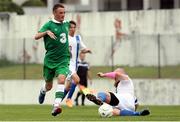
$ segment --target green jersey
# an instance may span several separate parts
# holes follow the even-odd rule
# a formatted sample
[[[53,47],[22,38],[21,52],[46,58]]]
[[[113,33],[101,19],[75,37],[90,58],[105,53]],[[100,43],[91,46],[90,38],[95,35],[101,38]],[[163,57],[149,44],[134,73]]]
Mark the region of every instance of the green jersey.
[[[44,36],[44,43],[46,51],[45,57],[44,60],[44,65],[50,69],[55,68],[59,65],[61,65],[66,62],[69,61],[70,57],[69,46],[68,39],[69,25],[70,25],[68,21],[63,21],[62,23],[58,23],[51,20],[45,24],[39,31],[40,32],[44,32],[48,30],[49,30],[54,33],[55,36],[57,37],[56,40],[52,39],[47,35]]]

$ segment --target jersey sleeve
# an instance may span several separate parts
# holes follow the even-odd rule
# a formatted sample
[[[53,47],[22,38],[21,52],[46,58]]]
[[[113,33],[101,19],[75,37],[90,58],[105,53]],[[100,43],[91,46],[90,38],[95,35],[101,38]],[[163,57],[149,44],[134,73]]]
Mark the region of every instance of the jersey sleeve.
[[[48,30],[49,30],[49,24],[51,23],[48,22],[46,23],[42,26],[38,32],[44,32]]]
[[[80,41],[80,50],[87,48],[83,41],[82,40],[81,36],[79,35],[78,34]]]

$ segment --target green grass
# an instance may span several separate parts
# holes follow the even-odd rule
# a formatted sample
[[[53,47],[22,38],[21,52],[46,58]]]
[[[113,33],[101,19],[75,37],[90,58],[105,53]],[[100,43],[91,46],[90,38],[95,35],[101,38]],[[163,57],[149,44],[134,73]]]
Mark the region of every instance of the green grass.
[[[42,73],[42,67],[43,69],[42,65],[34,64],[30,64],[26,65],[25,69],[25,73],[24,70],[24,69],[23,65],[17,64],[19,65],[14,65],[6,66],[6,67],[4,66],[0,68],[0,79],[24,79],[24,77],[27,79],[41,79],[43,78]]]
[[[0,105],[0,121],[127,121],[175,121],[180,120],[180,106],[148,106],[151,112],[151,115],[147,116],[132,117],[120,117],[120,116],[108,118],[101,118],[97,113],[98,106],[83,106],[78,107],[68,108],[65,106],[63,106],[63,113],[59,116],[55,117],[51,116],[51,112],[52,106],[46,105]],[[142,107],[138,108],[142,110]]]
[[[25,73],[24,74],[24,69],[23,65],[17,64],[19,65],[9,65],[1,67],[0,68],[0,79],[24,79],[24,77],[27,79],[41,79],[43,78],[42,73],[43,66],[40,64],[27,64],[25,69]],[[141,66],[137,67],[133,67],[123,66],[128,74],[129,74],[131,78],[158,78],[158,68],[156,67],[145,67]],[[161,78],[180,78],[179,71],[180,73],[180,65],[176,66],[170,66],[162,67],[161,70]],[[97,78],[96,73],[99,72],[107,72],[112,71],[112,67],[98,66],[96,67],[91,67],[92,77],[93,78]],[[118,67],[120,66],[115,66],[114,69]]]

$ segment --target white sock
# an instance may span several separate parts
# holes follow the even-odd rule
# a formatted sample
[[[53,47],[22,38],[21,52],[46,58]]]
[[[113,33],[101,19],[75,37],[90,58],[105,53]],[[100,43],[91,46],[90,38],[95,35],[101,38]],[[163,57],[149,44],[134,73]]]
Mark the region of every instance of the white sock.
[[[54,106],[57,107],[59,106],[62,101],[63,95],[64,97],[64,93],[65,85],[63,84],[58,84],[57,87],[55,97]]]
[[[55,107],[59,107],[60,104],[62,100],[62,98],[55,98],[54,105]]]

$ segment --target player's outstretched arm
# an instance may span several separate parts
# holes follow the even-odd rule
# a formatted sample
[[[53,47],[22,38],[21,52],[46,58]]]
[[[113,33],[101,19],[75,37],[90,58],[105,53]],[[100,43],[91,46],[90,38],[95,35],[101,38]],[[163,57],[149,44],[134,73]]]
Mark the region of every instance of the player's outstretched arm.
[[[84,53],[92,53],[92,51],[90,49],[86,48],[84,49],[82,49],[81,52]]]
[[[114,79],[118,77],[120,77],[118,78],[122,77],[122,73],[116,72],[112,72],[104,73],[101,72],[97,73],[98,76],[104,78],[102,77],[106,77],[109,78]]]
[[[44,32],[38,32],[35,36],[35,40],[37,40],[45,36],[45,35],[49,35],[50,37],[50,38],[54,39],[58,38],[54,35],[55,34],[48,30]]]
[[[116,75],[116,72],[112,72],[104,73],[100,72],[96,74],[100,77],[105,77],[113,79],[115,79]]]
[[[101,77],[102,79],[104,77],[104,73],[100,72],[96,74],[98,75],[97,76]]]
[[[34,39],[37,40],[43,37],[48,33],[46,32],[39,32],[35,35]]]

